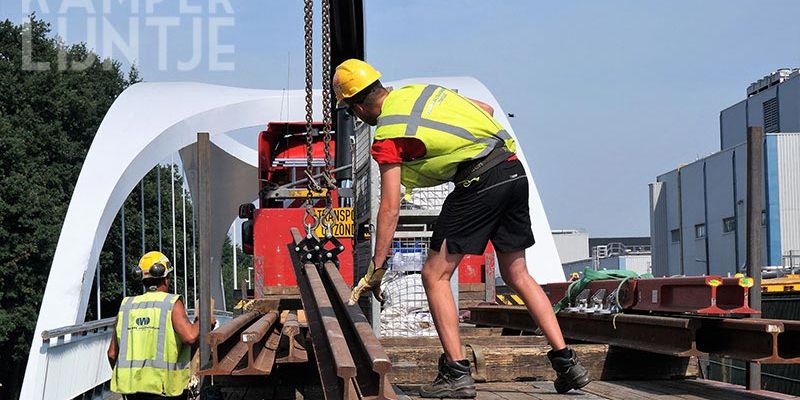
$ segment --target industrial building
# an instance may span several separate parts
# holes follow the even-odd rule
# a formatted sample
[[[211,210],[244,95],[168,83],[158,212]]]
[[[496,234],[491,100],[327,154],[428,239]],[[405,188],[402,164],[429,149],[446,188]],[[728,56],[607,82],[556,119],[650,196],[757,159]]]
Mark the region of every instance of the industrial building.
[[[650,186],[650,213],[654,276],[718,274],[723,276],[741,271],[745,262],[746,246],[746,208],[747,156],[746,151],[747,127],[760,125],[765,131],[764,202],[765,207],[761,214],[765,248],[763,265],[796,265],[800,263],[800,175],[800,70],[781,69],[748,86],[746,98],[720,112],[720,151],[661,175]]]
[[[606,237],[590,238],[586,231],[571,229],[569,230],[552,230],[554,240],[561,260],[563,269],[566,276],[574,272],[583,272],[585,268],[589,268],[598,270],[605,269],[616,269],[633,271],[642,274],[651,272],[650,237]]]

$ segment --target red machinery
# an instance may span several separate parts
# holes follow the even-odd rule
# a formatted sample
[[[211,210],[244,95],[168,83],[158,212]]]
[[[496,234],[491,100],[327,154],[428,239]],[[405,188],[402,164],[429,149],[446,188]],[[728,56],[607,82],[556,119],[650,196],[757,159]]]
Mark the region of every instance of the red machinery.
[[[289,230],[293,227],[305,232],[304,220],[307,191],[304,184],[293,186],[288,184],[303,179],[306,166],[306,149],[305,122],[269,123],[266,130],[259,133],[258,149],[259,153],[258,177],[259,181],[259,209],[250,208],[249,212],[240,212],[240,216],[249,220],[243,225],[244,250],[254,256],[254,294],[256,298],[291,293],[296,285],[292,257],[292,250],[287,246],[294,241]],[[333,233],[346,248],[338,257],[340,273],[349,285],[353,285],[353,217],[351,208],[334,208]],[[321,172],[324,162],[324,144],[321,135],[313,140],[313,168],[315,174]],[[315,210],[320,216],[326,198],[315,195]],[[332,191],[331,196],[334,206],[339,204],[339,189]],[[335,136],[331,141],[331,152],[335,152]],[[317,131],[322,128],[322,123],[315,123],[314,127]]]

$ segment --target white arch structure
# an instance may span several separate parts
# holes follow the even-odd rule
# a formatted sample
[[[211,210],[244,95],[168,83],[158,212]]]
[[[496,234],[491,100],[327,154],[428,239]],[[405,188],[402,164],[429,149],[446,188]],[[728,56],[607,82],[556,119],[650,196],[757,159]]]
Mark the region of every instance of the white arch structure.
[[[158,162],[179,150],[191,191],[196,193],[194,151],[197,132],[209,132],[212,143],[212,230],[211,234],[213,282],[219,282],[219,268],[223,240],[237,212],[237,205],[255,199],[257,184],[257,151],[231,138],[228,133],[245,128],[254,128],[254,135],[270,121],[304,121],[304,95],[303,91],[261,90],[227,87],[197,83],[139,83],[124,91],[112,105],[100,126],[87,155],[72,196],[52,264],[30,351],[21,398],[42,398],[39,380],[45,370],[41,331],[83,322],[99,255],[111,225],[124,201],[134,187]],[[530,272],[541,283],[564,281],[560,262],[540,198],[521,147],[519,156],[528,174],[533,229],[537,242],[526,254]],[[474,78],[456,77],[452,78],[421,78],[390,82],[390,86],[399,87],[405,84],[425,82],[456,89],[462,94],[489,103],[496,111],[496,116],[512,136],[516,137],[502,109],[488,89]],[[316,90],[314,104],[315,120],[321,119],[321,94]],[[215,285],[213,296],[221,300],[221,285]],[[291,114],[281,116],[284,103]]]

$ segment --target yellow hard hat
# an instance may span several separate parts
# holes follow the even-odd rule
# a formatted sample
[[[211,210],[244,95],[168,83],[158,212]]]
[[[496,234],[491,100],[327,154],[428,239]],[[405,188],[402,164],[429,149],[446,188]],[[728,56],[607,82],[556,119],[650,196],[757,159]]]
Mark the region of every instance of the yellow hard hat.
[[[134,273],[139,279],[162,278],[167,276],[172,270],[172,266],[168,258],[163,253],[156,251],[151,251],[142,256],[137,267],[134,269]]]
[[[379,79],[382,75],[377,70],[367,63],[361,60],[355,59],[348,59],[337,66],[333,79],[332,84],[336,97],[338,106],[343,106],[342,101],[352,97]]]

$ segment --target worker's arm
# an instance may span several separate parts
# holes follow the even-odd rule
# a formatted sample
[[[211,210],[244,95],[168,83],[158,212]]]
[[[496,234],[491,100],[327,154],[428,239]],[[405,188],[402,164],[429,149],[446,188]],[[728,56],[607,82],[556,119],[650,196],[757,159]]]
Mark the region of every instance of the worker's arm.
[[[385,264],[388,257],[399,216],[400,202],[400,164],[380,164],[381,180],[381,200],[377,218],[377,225],[375,239],[375,252],[366,274],[358,282],[351,294],[349,304],[353,305],[357,303],[360,296],[367,291],[371,291],[377,300],[383,301],[380,285],[386,271]]]
[[[117,341],[116,336],[116,320],[114,324],[115,329],[112,332],[112,336],[107,353],[108,360],[112,369],[114,368],[118,355],[118,350],[119,350]]]
[[[493,116],[494,110],[491,106],[485,103],[475,99],[469,98],[468,99],[473,103],[478,106],[490,115]]]
[[[198,340],[200,332],[200,324],[197,318],[194,323],[189,321],[182,299],[178,299],[173,306],[172,315],[172,323],[175,331],[183,343],[191,345],[195,344]],[[199,311],[196,311],[199,316]]]
[[[401,169],[400,164],[384,164],[380,165],[381,183],[381,199],[377,219],[375,246],[375,251],[373,259],[376,268],[380,268],[388,258],[398,221],[400,206],[401,178]]]

